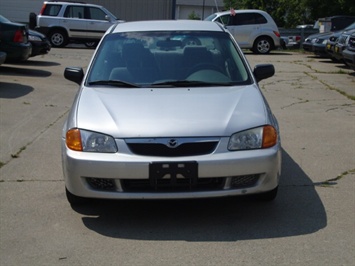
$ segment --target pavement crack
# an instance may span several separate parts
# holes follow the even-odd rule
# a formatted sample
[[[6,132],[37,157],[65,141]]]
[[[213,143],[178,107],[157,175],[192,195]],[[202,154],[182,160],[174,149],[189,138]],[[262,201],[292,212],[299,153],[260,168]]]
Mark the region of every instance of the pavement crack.
[[[36,136],[24,146],[19,149],[16,153],[12,154],[11,155],[11,159],[5,162],[0,162],[0,168],[4,166],[14,159],[19,158],[21,153],[28,147],[34,143],[37,139],[47,131],[54,125],[63,117],[70,111],[68,110],[66,110],[66,111],[51,123],[49,124]],[[0,181],[1,183],[1,179]]]
[[[308,100],[303,100],[299,99],[300,101],[299,102],[295,102],[285,106],[282,106],[281,109],[285,109],[295,105],[300,104],[308,103],[310,101]]]
[[[338,181],[345,177],[345,176],[355,174],[355,169],[353,169],[345,171],[337,176],[337,177],[329,179],[324,181],[312,183],[316,186],[327,187],[329,187],[338,184]]]
[[[303,73],[316,80],[326,87],[327,89],[338,92],[339,93],[349,99],[355,101],[355,96],[349,94],[342,90],[338,88],[336,88],[332,86],[321,80],[317,77],[316,76],[306,72]],[[317,72],[315,73],[321,73],[328,74],[330,73],[324,72]]]

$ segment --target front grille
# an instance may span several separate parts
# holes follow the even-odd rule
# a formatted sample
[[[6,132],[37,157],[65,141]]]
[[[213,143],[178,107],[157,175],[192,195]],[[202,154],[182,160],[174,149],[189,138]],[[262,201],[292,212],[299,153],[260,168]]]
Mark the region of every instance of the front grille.
[[[86,180],[88,184],[91,188],[95,190],[106,191],[113,191],[117,188],[113,179],[99,178],[86,178]]]
[[[209,142],[199,142],[185,143],[178,146],[179,147],[172,148],[160,143],[129,143],[127,144],[132,153],[139,155],[148,156],[156,156],[171,157],[188,156],[192,156],[208,154],[212,153],[215,149],[218,143],[217,141],[211,141]]]
[[[191,182],[191,179],[185,178],[178,178],[174,186],[170,185],[171,181],[168,179],[158,179],[156,183],[152,184],[149,179],[125,179],[121,180],[122,189],[126,192],[170,192],[203,191],[208,191],[219,190],[223,189],[225,182],[225,178],[198,178],[195,182]]]

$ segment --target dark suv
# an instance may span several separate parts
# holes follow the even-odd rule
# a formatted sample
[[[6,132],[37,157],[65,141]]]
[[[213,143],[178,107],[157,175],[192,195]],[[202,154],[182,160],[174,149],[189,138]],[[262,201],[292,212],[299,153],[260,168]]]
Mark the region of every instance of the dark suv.
[[[86,43],[88,46],[97,44],[98,42],[109,27],[118,22],[122,22],[115,17],[112,13],[102,6],[90,4],[71,2],[44,2],[41,10],[36,20],[36,30],[47,35],[53,47],[64,47],[71,41],[78,41]]]

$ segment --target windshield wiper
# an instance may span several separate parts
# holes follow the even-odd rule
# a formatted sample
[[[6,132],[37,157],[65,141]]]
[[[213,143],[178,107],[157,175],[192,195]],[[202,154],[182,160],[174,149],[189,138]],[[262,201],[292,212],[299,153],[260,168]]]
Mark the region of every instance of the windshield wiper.
[[[98,81],[92,81],[87,83],[90,85],[105,85],[119,87],[139,88],[141,87],[137,85],[136,84],[124,81],[118,80],[96,80]]]
[[[186,80],[175,80],[171,81],[167,81],[155,83],[152,84],[151,87],[195,87],[214,86],[230,86],[234,84],[227,82],[210,82],[198,81],[190,80],[192,81]]]

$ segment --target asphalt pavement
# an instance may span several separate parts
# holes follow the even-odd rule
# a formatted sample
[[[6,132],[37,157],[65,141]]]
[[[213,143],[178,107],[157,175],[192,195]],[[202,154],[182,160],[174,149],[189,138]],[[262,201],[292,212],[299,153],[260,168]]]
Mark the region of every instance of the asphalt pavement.
[[[78,87],[62,77],[65,66],[88,66],[93,49],[65,48],[51,50],[48,55],[33,58],[21,64],[4,64],[0,66],[0,266],[16,265],[354,265],[355,257],[355,72],[339,64],[304,53],[282,51],[264,55],[245,54],[253,68],[258,63],[273,63],[276,70],[275,76],[260,82],[261,88],[280,124],[283,149],[283,166],[279,194],[273,203],[263,203],[245,199],[225,199],[162,201],[98,201],[87,207],[71,208],[65,197],[60,151],[61,129]]]

